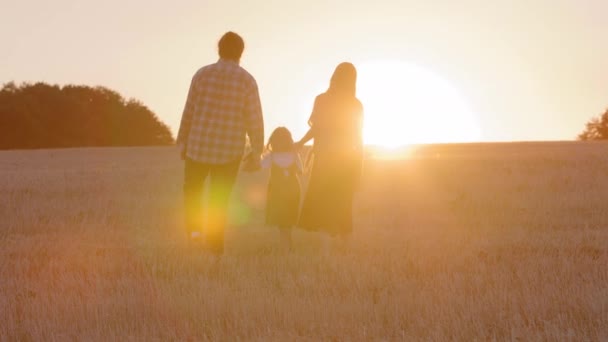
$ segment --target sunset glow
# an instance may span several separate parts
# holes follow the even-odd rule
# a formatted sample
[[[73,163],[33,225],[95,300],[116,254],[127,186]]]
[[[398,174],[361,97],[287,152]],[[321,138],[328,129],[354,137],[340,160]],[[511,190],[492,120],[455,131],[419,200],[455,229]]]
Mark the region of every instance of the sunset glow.
[[[365,107],[364,139],[366,144],[388,147],[395,147],[417,143],[460,142],[478,141],[481,137],[480,128],[465,98],[449,82],[432,72],[416,65],[391,61],[376,61],[369,63],[365,63],[359,66],[358,94]]]
[[[608,34],[608,1],[485,1],[481,0],[449,1],[378,0],[373,2],[321,1],[179,1],[168,4],[139,0],[86,2],[70,0],[49,1],[13,1],[2,7],[0,14],[2,50],[0,57],[0,82],[99,85],[118,91],[123,97],[139,99],[176,133],[192,76],[201,67],[217,61],[217,39],[229,29],[243,35],[246,48],[240,64],[254,76],[260,89],[266,132],[285,125],[298,137],[304,135],[315,96],[325,91],[334,68],[342,61],[352,61],[360,71],[359,94],[366,107],[366,143],[392,146],[415,142],[506,141],[568,140],[576,138],[588,118],[603,112],[607,106],[605,80],[608,70],[608,47],[604,39]]]

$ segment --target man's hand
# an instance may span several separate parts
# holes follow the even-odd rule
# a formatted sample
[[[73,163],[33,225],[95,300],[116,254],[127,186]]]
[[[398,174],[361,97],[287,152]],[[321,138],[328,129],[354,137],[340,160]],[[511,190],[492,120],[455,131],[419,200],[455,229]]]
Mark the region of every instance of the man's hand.
[[[243,165],[242,170],[246,172],[255,172],[261,169],[261,155],[256,153],[250,153],[244,158],[243,163]]]

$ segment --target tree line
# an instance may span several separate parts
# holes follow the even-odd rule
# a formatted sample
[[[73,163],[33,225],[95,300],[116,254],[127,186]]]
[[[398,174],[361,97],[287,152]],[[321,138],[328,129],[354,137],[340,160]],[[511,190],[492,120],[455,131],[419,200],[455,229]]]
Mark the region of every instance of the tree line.
[[[26,149],[49,148],[120,146],[138,146],[169,145],[174,143],[173,136],[168,126],[161,121],[150,109],[140,102],[134,99],[127,100],[115,91],[104,87],[94,87],[79,85],[58,86],[41,83],[16,85],[12,82],[4,85],[0,91],[0,149]]]
[[[25,149],[46,148],[167,145],[174,144],[174,138],[168,126],[160,120],[152,111],[139,101],[134,99],[127,100],[115,91],[104,87],[93,87],[81,85],[67,85],[63,87],[41,83],[16,85],[13,81],[4,85],[0,90],[0,149]],[[603,114],[588,121],[583,132],[578,135],[578,140],[608,140],[608,108]]]
[[[606,109],[604,113],[598,117],[594,117],[586,123],[586,126],[582,133],[578,137],[579,140],[608,140],[608,109]]]

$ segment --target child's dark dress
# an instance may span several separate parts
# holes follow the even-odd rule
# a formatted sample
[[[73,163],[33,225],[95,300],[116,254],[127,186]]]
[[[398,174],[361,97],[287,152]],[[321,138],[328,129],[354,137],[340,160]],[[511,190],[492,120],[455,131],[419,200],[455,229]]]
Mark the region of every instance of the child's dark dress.
[[[263,162],[267,168],[270,168],[270,178],[268,188],[266,211],[266,224],[268,225],[286,228],[294,226],[298,220],[300,201],[300,184],[298,175],[301,170],[301,166],[297,154],[277,153],[279,154],[270,153]]]

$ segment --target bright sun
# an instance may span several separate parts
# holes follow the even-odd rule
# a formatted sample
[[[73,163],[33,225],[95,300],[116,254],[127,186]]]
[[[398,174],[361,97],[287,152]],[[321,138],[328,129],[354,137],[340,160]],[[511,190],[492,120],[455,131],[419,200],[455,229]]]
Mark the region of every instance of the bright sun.
[[[358,72],[357,93],[364,106],[365,111],[364,138],[366,144],[388,147],[395,147],[412,144],[451,142],[467,142],[479,140],[481,136],[480,128],[467,102],[449,82],[430,71],[414,65],[397,62],[377,61],[357,65]]]

